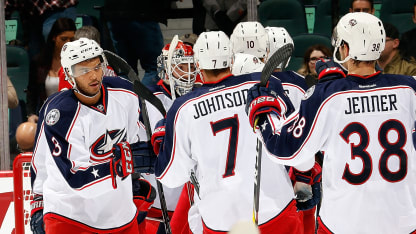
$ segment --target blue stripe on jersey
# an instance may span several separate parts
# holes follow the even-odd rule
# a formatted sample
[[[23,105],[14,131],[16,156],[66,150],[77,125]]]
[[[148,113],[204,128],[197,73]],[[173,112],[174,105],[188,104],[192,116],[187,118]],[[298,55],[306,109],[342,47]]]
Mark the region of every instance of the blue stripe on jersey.
[[[283,127],[280,134],[273,135],[271,129],[267,128],[262,133],[268,151],[278,157],[287,158],[291,158],[295,157],[304,144],[308,139],[318,116],[321,108],[329,98],[346,91],[348,92],[361,91],[384,88],[391,88],[395,86],[407,86],[416,91],[416,81],[413,77],[401,75],[382,74],[377,73],[367,78],[351,75],[350,75],[345,78],[316,84],[314,90],[309,98],[302,101],[298,118]],[[293,128],[297,121],[303,118],[305,119],[302,134],[297,137],[293,137],[293,131],[289,128]]]

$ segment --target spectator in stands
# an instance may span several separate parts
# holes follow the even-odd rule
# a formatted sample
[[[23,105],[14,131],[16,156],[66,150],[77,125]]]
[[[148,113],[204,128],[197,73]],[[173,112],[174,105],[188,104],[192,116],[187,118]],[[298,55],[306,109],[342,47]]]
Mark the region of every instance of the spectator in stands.
[[[76,10],[75,5],[78,4],[78,0],[61,0],[57,1],[45,0],[30,1],[14,0],[6,0],[5,8],[6,16],[9,15],[14,11],[18,11],[19,13],[23,28],[23,44],[28,47],[29,56],[31,59],[39,53],[44,45],[48,35],[55,21],[59,18],[64,18],[62,17],[70,18],[75,21],[76,15]]]
[[[160,28],[159,23],[167,24],[167,18],[170,7],[171,0],[157,0],[143,1],[121,0],[106,0],[105,6],[101,9],[102,17],[108,21],[108,25],[113,42],[117,53],[128,62],[131,67],[137,72],[137,64],[139,59],[141,67],[146,71],[142,80],[145,85],[151,85],[156,84],[159,79],[157,73],[157,58],[160,54],[160,52],[164,46],[163,36]]]
[[[239,22],[246,21],[247,4],[247,0],[202,0],[203,6],[206,11],[205,26],[206,31],[221,31],[225,32],[229,37],[234,29],[234,28]]]
[[[399,36],[399,32],[395,26],[387,22],[383,22],[386,34],[386,38],[385,49],[381,53],[380,57],[378,61],[379,66],[384,70],[383,73],[393,74],[397,74],[415,76],[416,74],[416,62],[412,61],[407,61],[401,56],[398,48],[400,43]]]
[[[351,3],[351,7],[349,10],[349,12],[364,12],[369,13],[374,15],[375,11],[373,2],[375,1],[371,0],[352,0]]]
[[[7,77],[7,90],[8,104],[8,108],[13,109],[11,108],[16,108],[18,106],[19,102],[17,94],[12,82],[11,81],[8,75]]]
[[[303,62],[301,67],[298,71],[298,73],[304,76],[308,87],[310,87],[316,84],[318,76],[315,70],[315,64],[318,59],[332,56],[331,50],[327,47],[323,45],[319,44],[317,44],[309,47],[306,51],[303,58]]]
[[[59,78],[58,77],[58,72],[61,67],[60,56],[61,48],[65,43],[73,40],[75,34],[76,28],[74,21],[68,18],[59,18],[54,24],[48,36],[47,42],[41,52],[32,60],[30,65],[29,82],[27,94],[27,105],[28,121],[33,122],[37,122],[39,109],[48,96],[58,91]]]
[[[413,29],[403,33],[401,37],[400,42],[399,48],[402,56],[406,59],[411,60],[409,59],[416,60],[416,27],[413,28]],[[415,24],[416,24],[416,2],[413,6],[413,12],[412,19]]]

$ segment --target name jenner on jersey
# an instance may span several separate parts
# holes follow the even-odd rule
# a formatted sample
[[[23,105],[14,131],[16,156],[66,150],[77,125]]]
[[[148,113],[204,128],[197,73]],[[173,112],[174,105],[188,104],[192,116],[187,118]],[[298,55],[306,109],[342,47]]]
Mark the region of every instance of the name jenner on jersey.
[[[345,111],[345,114],[354,114],[370,112],[385,112],[395,110],[397,110],[396,104],[397,100],[396,94],[391,94],[387,95],[375,95],[367,96],[347,97],[348,105]]]
[[[223,93],[213,96],[209,96],[194,104],[193,104],[195,111],[194,119],[197,119],[222,109],[235,107],[238,106],[245,105],[246,103],[248,89],[244,89],[238,91]]]

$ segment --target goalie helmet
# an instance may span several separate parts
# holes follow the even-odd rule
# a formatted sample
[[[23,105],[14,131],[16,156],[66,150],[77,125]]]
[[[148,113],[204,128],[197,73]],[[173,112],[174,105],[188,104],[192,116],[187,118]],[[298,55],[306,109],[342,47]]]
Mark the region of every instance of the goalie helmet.
[[[332,44],[335,48],[334,53],[334,60],[339,63],[343,63],[351,59],[362,61],[373,61],[378,59],[385,46],[385,31],[381,20],[371,14],[360,12],[349,13],[341,18],[334,30],[332,38]],[[349,48],[349,54],[341,61],[336,55],[343,43],[347,43]]]
[[[230,39],[233,53],[244,53],[253,55],[259,58],[265,58],[268,53],[268,38],[267,33],[264,27],[258,22],[241,22],[236,25]]]
[[[234,54],[232,67],[231,72],[234,76],[245,74],[256,72],[261,72],[264,66],[264,64],[260,59],[255,56],[249,54],[237,53],[238,54]]]
[[[194,46],[194,54],[195,61],[198,65],[199,69],[218,69],[227,68],[231,66],[231,56],[230,41],[228,37],[224,32],[220,31],[210,31],[201,33],[196,42]]]
[[[281,27],[266,27],[265,29],[267,33],[268,37],[269,53],[267,58],[269,58],[279,49],[283,46],[287,44],[291,44],[294,45],[293,39],[292,39],[290,35],[285,28]],[[282,69],[287,67],[290,61],[290,57],[287,62],[283,67],[280,63],[277,67],[277,68]]]
[[[107,66],[107,61],[103,52],[102,48],[98,45],[96,41],[90,39],[84,38],[80,38],[80,39],[70,42],[65,43],[62,48],[61,53],[61,64],[63,68],[64,72],[66,76],[76,89],[75,77],[74,72],[74,66],[79,63],[96,57],[99,57],[103,64],[103,68]]]
[[[158,58],[158,70],[160,78],[165,81],[169,83],[169,79],[172,79],[174,82],[174,89],[178,94],[183,95],[187,93],[192,90],[194,83],[196,79],[196,71],[194,61],[194,54],[192,46],[186,44],[181,41],[178,41],[178,44],[173,52],[172,57],[171,64],[167,64],[168,62],[168,54],[170,46],[170,43],[166,45],[162,50],[161,54]],[[170,73],[168,71],[168,66],[172,67]]]

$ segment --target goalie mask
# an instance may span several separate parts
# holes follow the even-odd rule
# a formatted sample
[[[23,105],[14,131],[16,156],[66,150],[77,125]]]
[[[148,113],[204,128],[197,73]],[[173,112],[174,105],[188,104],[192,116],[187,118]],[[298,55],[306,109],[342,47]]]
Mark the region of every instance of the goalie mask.
[[[293,39],[292,39],[290,35],[285,28],[281,27],[266,27],[265,29],[268,35],[268,39],[269,53],[267,58],[269,58],[279,49],[283,46],[287,44],[291,44],[294,45]],[[287,62],[283,67],[281,63],[275,68],[282,69],[283,69],[287,67],[290,61],[290,57]]]
[[[360,12],[349,13],[342,17],[333,31],[332,44],[335,48],[333,57],[335,61],[341,64],[351,59],[362,61],[374,61],[378,59],[385,46],[385,31],[381,20],[371,14]],[[345,43],[347,43],[349,48],[349,54],[341,61],[342,58],[339,57],[339,48]]]
[[[62,48],[61,53],[61,64],[63,68],[65,75],[68,80],[73,86],[76,91],[77,89],[75,79],[77,77],[85,74],[90,71],[79,72],[74,70],[74,66],[77,64],[93,58],[99,57],[101,62],[99,67],[93,68],[96,69],[100,68],[104,70],[107,65],[107,61],[104,55],[101,47],[93,40],[85,38],[80,38],[80,39],[70,42],[65,43]]]
[[[237,24],[230,38],[232,50],[233,53],[243,53],[250,54],[262,59],[266,57],[268,53],[268,38],[267,33],[263,26],[258,22],[241,22]]]
[[[159,77],[164,81],[169,83],[169,79],[172,79],[174,82],[174,89],[179,95],[183,95],[187,93],[192,90],[194,83],[196,79],[196,71],[193,57],[194,53],[191,46],[179,41],[172,55],[171,64],[167,64],[168,62],[168,52],[171,44],[167,44],[162,50],[162,54],[158,57],[158,69]],[[167,66],[171,66],[171,70],[170,75],[168,72]]]

